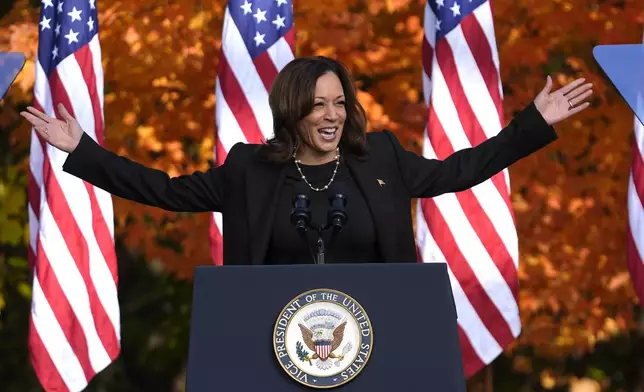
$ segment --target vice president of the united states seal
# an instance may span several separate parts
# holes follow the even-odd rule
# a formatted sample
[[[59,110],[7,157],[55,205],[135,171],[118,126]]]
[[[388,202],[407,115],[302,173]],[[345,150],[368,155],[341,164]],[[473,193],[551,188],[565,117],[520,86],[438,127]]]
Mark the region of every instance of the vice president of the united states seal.
[[[288,375],[298,382],[314,388],[332,388],[347,383],[358,375],[366,365],[373,348],[373,330],[370,319],[361,305],[352,297],[340,291],[329,289],[315,289],[301,294],[288,303],[281,311],[276,322],[273,334],[273,343],[275,354],[281,366]]]

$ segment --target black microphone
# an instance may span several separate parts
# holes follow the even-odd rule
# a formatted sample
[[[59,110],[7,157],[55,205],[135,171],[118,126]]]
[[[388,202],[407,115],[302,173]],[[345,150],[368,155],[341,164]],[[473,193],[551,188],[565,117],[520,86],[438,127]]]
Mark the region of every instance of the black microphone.
[[[294,195],[292,201],[293,206],[290,217],[291,222],[300,234],[305,234],[309,226],[311,217],[310,206],[310,200],[308,196],[309,192],[304,182],[297,182],[294,186]]]
[[[329,188],[331,195],[329,198],[330,207],[328,211],[327,221],[329,226],[332,228],[334,236],[341,232],[348,219],[348,216],[345,209],[347,202],[346,192],[343,185],[340,183],[335,183]]]

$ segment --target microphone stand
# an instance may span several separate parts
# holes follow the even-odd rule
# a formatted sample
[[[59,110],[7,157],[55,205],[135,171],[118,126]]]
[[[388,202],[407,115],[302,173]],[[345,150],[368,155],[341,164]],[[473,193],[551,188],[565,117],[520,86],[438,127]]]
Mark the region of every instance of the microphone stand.
[[[293,207],[291,211],[291,222],[295,227],[298,233],[312,254],[315,264],[325,264],[325,257],[326,247],[322,235],[324,231],[332,229],[330,244],[333,244],[338,235],[341,231],[348,218],[344,208],[347,202],[346,198],[341,192],[329,197],[330,207],[328,213],[326,226],[320,227],[316,227],[311,223],[310,200],[305,194],[299,194],[293,197]],[[307,229],[317,230],[317,254],[314,256],[308,241]]]
[[[318,231],[318,238],[317,243],[318,247],[318,251],[316,261],[317,259],[317,264],[325,264],[325,247],[324,242],[321,236],[321,231]]]

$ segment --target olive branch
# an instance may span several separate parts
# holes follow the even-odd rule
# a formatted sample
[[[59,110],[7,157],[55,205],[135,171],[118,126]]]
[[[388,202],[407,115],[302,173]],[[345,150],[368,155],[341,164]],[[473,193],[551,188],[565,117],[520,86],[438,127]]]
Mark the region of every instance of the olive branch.
[[[296,353],[299,359],[304,362],[309,362],[312,366],[311,358],[310,360],[309,354],[304,348],[303,344],[299,341],[297,341],[296,344]]]

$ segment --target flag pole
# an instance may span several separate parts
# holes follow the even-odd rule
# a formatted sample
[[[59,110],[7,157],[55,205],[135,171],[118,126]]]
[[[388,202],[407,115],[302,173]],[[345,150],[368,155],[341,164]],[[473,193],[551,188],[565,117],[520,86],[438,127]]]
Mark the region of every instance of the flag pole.
[[[493,386],[493,372],[492,363],[491,363],[487,366],[486,367],[485,371],[484,384],[484,391],[487,392],[493,392],[494,387]]]

